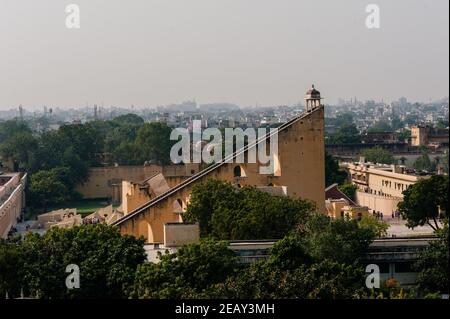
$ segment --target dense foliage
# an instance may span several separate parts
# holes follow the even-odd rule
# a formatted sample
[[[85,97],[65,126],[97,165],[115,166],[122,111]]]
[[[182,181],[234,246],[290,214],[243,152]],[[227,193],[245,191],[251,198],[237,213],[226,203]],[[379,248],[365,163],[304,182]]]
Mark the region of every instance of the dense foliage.
[[[386,164],[395,164],[396,161],[393,156],[390,152],[378,146],[368,149],[363,150],[361,155],[365,157],[366,161],[375,163]]]
[[[42,198],[46,197],[45,204],[57,204],[63,199],[76,199],[77,195],[74,190],[76,185],[83,183],[87,180],[90,167],[116,163],[123,165],[143,165],[146,161],[158,164],[168,164],[170,160],[170,149],[174,142],[169,140],[171,130],[166,124],[158,123],[144,123],[143,119],[133,114],[127,114],[116,118],[110,121],[93,121],[83,124],[62,125],[58,130],[46,131],[39,133],[33,133],[23,121],[13,120],[0,123],[0,156],[3,161],[11,160],[14,164],[14,170],[28,172],[32,177],[29,193],[30,198],[34,199],[31,204],[38,204]],[[64,187],[59,187],[56,176],[63,170],[68,182]]]
[[[361,217],[362,218],[358,221],[358,225],[362,228],[366,228],[369,229],[378,237],[383,237],[387,236],[387,231],[389,228],[389,224],[386,222],[382,220],[378,219],[371,215],[365,215]]]
[[[225,281],[227,277],[234,273],[238,266],[236,257],[233,251],[229,250],[226,242],[218,242],[208,239],[204,239],[198,244],[193,244],[182,247],[176,253],[160,255],[160,262],[156,264],[154,263],[146,263],[139,266],[136,273],[133,290],[130,295],[132,298],[190,298],[202,296],[206,296],[211,293],[214,285]]]
[[[273,196],[254,187],[235,188],[231,183],[211,179],[204,183],[195,185],[190,196],[190,201],[185,214],[183,218],[187,221],[200,223],[201,237],[210,236],[215,238],[227,240],[240,239],[275,239],[282,238],[297,225],[304,222],[314,209],[314,205],[309,201],[280,196]]]
[[[337,188],[349,198],[354,201],[355,201],[357,188],[356,186],[350,183],[346,183],[341,185],[340,184]]]
[[[195,298],[294,298],[317,299],[384,298],[403,298],[417,296],[412,293],[405,293],[394,279],[382,283],[382,289],[373,292],[366,288],[363,259],[371,242],[376,236],[374,230],[355,221],[344,218],[334,220],[320,214],[312,214],[305,222],[276,243],[270,250],[268,258],[249,264],[240,263],[236,253],[228,248],[227,242],[206,238],[197,243],[184,246],[173,253],[160,254],[158,263],[145,262],[144,241],[128,236],[121,236],[115,227],[100,225],[85,225],[71,229],[52,229],[45,236],[29,235],[22,241],[0,242],[0,296],[18,297],[22,289],[25,296],[37,296],[41,298]],[[420,254],[416,267],[419,272],[418,285],[420,295],[429,297],[448,292],[448,223],[439,233],[439,240],[434,242]],[[69,264],[77,264],[80,268],[80,288],[68,290],[65,285],[67,274],[64,268]]]
[[[10,297],[19,296],[20,290],[27,296],[38,296],[42,298],[124,298],[131,287],[137,266],[145,261],[144,241],[130,236],[121,236],[117,228],[104,225],[84,225],[68,229],[51,228],[43,237],[36,234],[28,234],[23,241],[15,243],[0,243],[0,292],[4,297],[7,290]],[[80,288],[68,290],[64,282],[68,275],[65,271],[68,264],[75,264],[79,266],[80,272]]]
[[[330,154],[326,153],[325,156],[325,186],[329,186],[335,183],[340,184],[342,184],[346,182],[347,178],[347,174],[344,170],[340,170],[338,161]]]
[[[361,137],[359,132],[355,124],[343,124],[337,131],[336,133],[329,136],[328,136],[327,140],[327,144],[354,144],[361,143]]]
[[[407,226],[410,227],[422,226],[427,224],[436,230],[440,228],[438,220],[441,217],[448,217],[449,205],[448,195],[449,191],[449,177],[444,175],[436,175],[429,178],[421,180],[407,188],[403,193],[403,201],[397,206],[400,212],[407,221]]]
[[[374,236],[372,232],[358,226],[356,222],[342,219],[334,221],[322,215],[312,215],[304,226],[292,232],[283,239],[277,242],[271,250],[269,258],[250,265],[238,264],[233,252],[228,249],[224,242],[215,242],[209,239],[183,248],[171,255],[163,255],[159,264],[146,263],[138,268],[132,297],[149,298],[327,298],[353,298],[367,295],[364,283],[364,269],[358,260],[365,252]],[[335,252],[343,251],[342,255]]]
[[[431,242],[427,248],[419,254],[418,259],[415,265],[416,270],[419,272],[417,282],[419,289],[425,293],[434,293],[449,294],[449,231],[448,218],[445,222],[443,227],[436,232],[439,240]]]
[[[432,161],[430,157],[427,150],[423,149],[421,155],[414,161],[413,166],[415,169],[419,170],[423,170],[431,172],[431,171],[435,171],[438,164],[437,160]]]

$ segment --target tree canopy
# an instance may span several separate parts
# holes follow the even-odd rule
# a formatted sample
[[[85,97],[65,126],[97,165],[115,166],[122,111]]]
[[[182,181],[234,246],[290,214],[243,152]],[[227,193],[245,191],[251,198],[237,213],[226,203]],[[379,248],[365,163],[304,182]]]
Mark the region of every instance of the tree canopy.
[[[436,175],[429,178],[421,180],[407,188],[403,193],[403,201],[398,204],[398,208],[402,215],[407,221],[407,226],[410,227],[422,226],[427,224],[435,230],[440,228],[438,221],[439,217],[448,217],[449,205],[448,195],[449,191],[449,180],[448,176],[442,175]],[[438,216],[440,211],[442,216]]]
[[[325,157],[325,186],[329,186],[335,183],[340,184],[344,184],[347,179],[347,174],[343,169],[342,171],[339,167],[338,160],[334,159],[332,155],[326,152]]]
[[[386,122],[382,121],[378,122],[377,122],[367,130],[369,131],[367,132],[373,133],[388,132],[393,130],[393,127]],[[391,123],[396,125],[394,126],[401,126],[398,121],[398,118],[397,117],[394,123],[394,121]]]
[[[419,272],[417,280],[417,285],[422,293],[432,293],[449,294],[449,232],[448,217],[444,222],[444,226],[436,232],[438,240],[434,241],[431,241],[427,247],[419,254],[417,261],[415,264],[415,269]]]
[[[393,156],[390,152],[384,149],[379,146],[375,146],[375,147],[368,149],[363,150],[361,155],[364,156],[367,161],[375,163],[386,164],[395,164],[396,161]]]
[[[52,188],[47,191],[46,199],[43,203],[56,204],[67,198],[73,197],[72,189],[77,185],[84,183],[89,175],[89,168],[116,163],[123,165],[142,165],[146,162],[152,162],[158,164],[170,164],[170,149],[174,142],[169,140],[171,130],[166,124],[158,123],[144,123],[143,119],[133,114],[126,114],[109,121],[93,121],[83,124],[71,124],[63,125],[57,130],[38,132],[33,132],[23,121],[13,120],[0,123],[0,155],[3,160],[12,160],[15,170],[26,171],[33,180],[34,186],[27,189],[29,198],[43,198],[44,184]],[[53,170],[62,168],[67,169],[66,174],[73,183],[64,187],[57,186],[58,182]],[[38,199],[31,204],[40,204]]]
[[[328,135],[327,142],[329,144],[353,144],[360,143],[361,141],[361,136],[355,124],[343,124],[337,131],[336,133],[329,136]]]
[[[291,230],[304,221],[315,209],[314,204],[308,201],[281,196],[274,196],[253,187],[244,187],[239,189],[227,182],[211,179],[204,183],[195,185],[191,194],[189,203],[183,218],[187,221],[199,223],[201,236],[212,236],[216,238],[225,240],[240,239],[258,239],[262,238],[271,239],[278,239],[283,237]]]
[[[145,240],[120,234],[116,227],[100,224],[79,226],[68,229],[52,228],[45,235],[29,234],[20,242],[0,242],[0,293],[8,293],[11,298],[19,296],[21,288],[26,296],[36,296],[55,299],[68,298],[126,298],[132,286],[135,272],[138,265],[143,263],[146,257],[143,245]],[[79,266],[80,272],[80,289],[67,289],[65,282],[68,275],[65,271],[68,264],[75,264]]]
[[[340,186],[339,184],[338,189],[342,192],[349,198],[354,201],[355,199],[357,188],[356,186],[351,183],[346,183],[341,185]]]
[[[223,282],[229,276],[234,273],[237,268],[237,260],[234,252],[227,248],[227,243],[222,241],[217,242],[210,239],[204,239],[200,243],[188,245],[181,247],[176,253],[160,255],[160,263],[145,263],[140,265],[136,272],[133,289],[129,296],[136,298],[193,298],[205,295],[206,297],[214,285]]]
[[[413,164],[414,168],[418,170],[433,171],[436,169],[436,163],[431,160],[427,150],[422,150],[422,154],[415,160]]]

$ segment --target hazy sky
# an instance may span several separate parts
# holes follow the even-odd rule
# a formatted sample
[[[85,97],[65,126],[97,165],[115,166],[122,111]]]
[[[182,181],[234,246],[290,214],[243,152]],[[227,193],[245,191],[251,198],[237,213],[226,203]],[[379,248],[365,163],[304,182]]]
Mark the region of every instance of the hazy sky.
[[[335,103],[339,97],[364,99],[389,100],[404,96],[412,100],[427,101],[448,96],[449,80],[449,0],[327,0],[69,0],[0,0],[0,109],[19,106],[82,106],[88,104],[151,106],[180,102],[195,98],[199,103],[228,102],[243,105],[266,105],[293,104],[302,99],[307,88],[314,82],[325,98],[325,103]],[[71,3],[79,4],[81,12],[81,29],[67,29],[65,7]],[[366,6],[371,2],[380,6],[380,29],[366,29]]]

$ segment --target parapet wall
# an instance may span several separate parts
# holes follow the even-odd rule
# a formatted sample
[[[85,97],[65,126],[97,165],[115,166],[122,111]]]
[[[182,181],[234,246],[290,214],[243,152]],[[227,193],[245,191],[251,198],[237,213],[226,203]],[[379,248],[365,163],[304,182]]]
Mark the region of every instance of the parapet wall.
[[[123,166],[111,167],[91,168],[88,181],[82,185],[77,186],[77,191],[81,193],[83,197],[88,199],[103,198],[114,198],[114,187],[118,188],[115,193],[120,193],[122,181],[129,181],[140,182],[158,173],[162,173],[165,177],[170,187],[174,186],[182,181],[186,178],[198,172],[199,170],[199,164],[161,166],[152,164],[153,165],[141,166]]]
[[[391,214],[397,210],[397,206],[402,200],[402,198],[396,197],[391,197],[378,195],[367,193],[360,191],[356,191],[356,201],[359,205],[363,206],[367,206],[371,210],[380,211],[385,216],[391,216]]]

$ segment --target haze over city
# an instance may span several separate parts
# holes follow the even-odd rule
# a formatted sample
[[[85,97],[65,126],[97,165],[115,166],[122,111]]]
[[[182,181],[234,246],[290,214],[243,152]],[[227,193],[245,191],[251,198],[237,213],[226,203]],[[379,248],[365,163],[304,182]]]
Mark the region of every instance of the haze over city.
[[[380,8],[380,29],[368,29],[365,24],[367,0],[338,2],[284,0],[280,1],[258,0],[196,0],[192,1],[172,0],[131,1],[75,0],[80,8],[81,28],[69,30],[65,25],[67,2],[52,0],[1,0],[0,25],[0,110],[21,106],[29,108],[47,106],[72,107],[97,104],[141,107],[163,105],[196,99],[198,103],[228,102],[243,106],[293,104],[303,99],[304,88],[314,83],[326,93],[326,103],[335,103],[340,98],[372,99],[390,101],[405,95],[410,100],[427,102],[448,96],[449,61],[448,0],[376,1]]]

